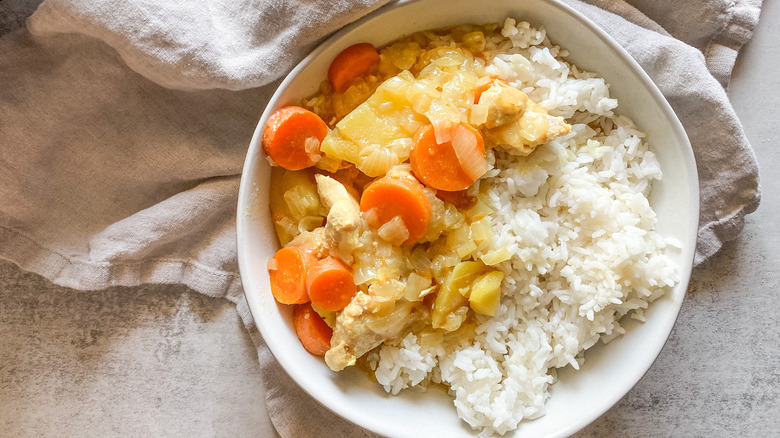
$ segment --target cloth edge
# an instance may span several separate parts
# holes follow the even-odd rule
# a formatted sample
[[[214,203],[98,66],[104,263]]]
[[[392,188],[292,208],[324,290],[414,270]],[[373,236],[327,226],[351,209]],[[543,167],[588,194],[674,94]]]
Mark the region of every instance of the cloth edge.
[[[728,89],[729,84],[735,63],[740,50],[753,36],[760,17],[762,3],[749,0],[731,0],[723,13],[726,17],[719,32],[713,36],[705,46],[703,52],[708,68],[724,89]]]
[[[755,211],[758,206],[758,202],[753,204],[741,206],[728,216],[718,221],[713,221],[699,227],[698,238],[694,260],[694,268],[707,261],[713,256],[720,251],[725,244],[738,238],[745,225],[745,216]]]
[[[239,276],[233,273],[216,270],[202,265],[196,261],[176,259],[153,259],[116,265],[112,264],[96,265],[70,259],[41,245],[32,239],[15,230],[0,225],[0,257],[15,264],[21,269],[43,276],[54,284],[79,290],[98,290],[114,286],[138,286],[144,284],[182,284],[204,295],[219,298],[227,298],[238,305],[237,298],[243,296],[243,288]]]

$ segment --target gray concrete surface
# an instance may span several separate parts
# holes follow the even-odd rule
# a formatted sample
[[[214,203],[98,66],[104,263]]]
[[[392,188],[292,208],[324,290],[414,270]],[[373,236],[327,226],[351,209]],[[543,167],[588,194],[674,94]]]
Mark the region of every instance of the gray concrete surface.
[[[273,430],[266,415],[256,351],[232,304],[225,300],[210,298],[181,287],[153,286],[134,288],[115,288],[94,292],[77,291],[56,286],[36,275],[23,272],[10,263],[2,262],[0,266],[0,425],[0,437],[99,437],[122,436],[147,437],[231,437],[272,436]]]
[[[24,273],[10,263],[0,262],[0,437],[74,436],[85,437],[128,436],[198,437],[203,436],[266,437],[274,434],[265,414],[257,358],[249,338],[230,303],[205,297],[180,287],[161,286],[113,289],[97,292],[80,292],[58,287],[33,274]],[[763,201],[758,211],[747,218],[744,234],[694,273],[691,286],[673,333],[655,364],[636,387],[606,414],[579,433],[578,437],[683,437],[780,436],[780,300],[776,294],[780,291],[780,180],[777,169],[780,164],[780,102],[780,3],[767,1],[755,37],[741,53],[729,92],[755,150],[762,170]]]

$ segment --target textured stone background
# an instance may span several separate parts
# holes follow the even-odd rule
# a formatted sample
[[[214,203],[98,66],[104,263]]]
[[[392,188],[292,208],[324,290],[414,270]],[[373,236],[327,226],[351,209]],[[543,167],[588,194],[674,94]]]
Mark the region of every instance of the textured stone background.
[[[115,288],[96,292],[82,292],[55,286],[36,275],[23,272],[4,261],[0,268],[0,437],[66,436],[268,436],[273,433],[264,412],[263,389],[260,382],[256,351],[232,305],[225,300],[209,298],[180,287]]]
[[[83,292],[58,287],[7,262],[0,262],[0,437],[74,436],[85,437],[126,436],[233,436],[246,437],[275,435],[264,410],[263,393],[255,351],[230,302],[205,297],[181,287],[155,286]],[[657,361],[635,388],[605,415],[579,433],[577,437],[780,436],[780,290],[780,180],[777,169],[780,165],[780,76],[780,3],[768,1],[755,36],[741,54],[729,92],[757,154],[762,171],[763,202],[758,211],[747,218],[744,234],[695,273],[675,329]],[[36,0],[1,0],[0,15],[16,14],[18,20],[5,22],[1,34],[22,23],[24,17],[35,8]]]

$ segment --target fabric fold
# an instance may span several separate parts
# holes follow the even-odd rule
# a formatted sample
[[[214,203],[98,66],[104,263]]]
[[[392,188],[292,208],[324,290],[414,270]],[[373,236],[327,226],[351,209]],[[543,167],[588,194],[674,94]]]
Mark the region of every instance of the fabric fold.
[[[253,0],[235,3],[115,1],[102,2],[50,0],[43,2],[27,24],[32,35],[41,36],[76,33],[99,39],[115,49],[130,68],[158,84],[168,88],[189,90],[220,88],[238,90],[263,86],[280,77],[308,52],[320,38],[367,14],[389,0],[344,0],[330,3],[326,8],[318,2],[295,0]]]

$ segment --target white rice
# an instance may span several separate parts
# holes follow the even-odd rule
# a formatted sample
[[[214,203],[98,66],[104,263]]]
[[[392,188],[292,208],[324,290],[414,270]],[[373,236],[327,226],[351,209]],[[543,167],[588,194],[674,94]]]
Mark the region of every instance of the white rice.
[[[513,256],[498,266],[505,274],[501,305],[495,318],[480,317],[476,336],[470,344],[450,352],[441,347],[422,347],[411,333],[397,345],[386,345],[370,357],[376,368],[376,379],[393,395],[407,387],[423,387],[430,381],[448,384],[459,416],[486,437],[516,429],[522,420],[543,416],[556,368],[570,365],[578,370],[584,360],[584,351],[601,339],[606,343],[624,332],[618,320],[630,311],[635,319],[643,320],[643,309],[679,281],[678,267],[663,251],[668,246],[680,246],[654,232],[656,217],[647,200],[652,181],[662,176],[659,164],[630,119],[612,114],[618,102],[610,97],[607,83],[590,73],[582,72],[559,58],[567,53],[547,40],[544,30],[508,19],[502,32],[512,43],[496,41],[498,54],[487,70],[521,89],[552,114],[565,117],[573,124],[572,133],[539,147],[531,156],[519,158],[496,150],[494,172],[484,182],[496,212],[491,216],[495,237],[492,248],[507,248]]]

